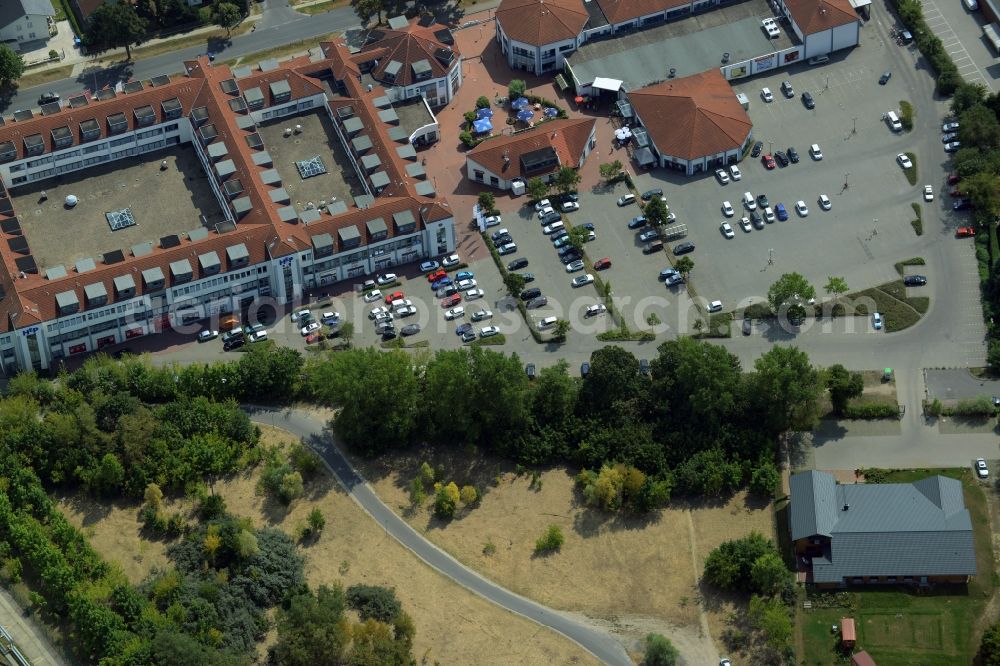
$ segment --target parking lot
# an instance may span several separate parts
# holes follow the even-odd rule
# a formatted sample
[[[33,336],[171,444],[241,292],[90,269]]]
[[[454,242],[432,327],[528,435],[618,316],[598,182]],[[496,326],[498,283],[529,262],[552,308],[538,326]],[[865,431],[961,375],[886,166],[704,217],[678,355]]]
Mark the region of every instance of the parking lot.
[[[763,142],[764,153],[796,147],[801,162],[768,172],[757,158],[741,161],[742,180],[722,186],[712,172],[688,178],[658,171],[637,178],[638,190],[663,186],[671,209],[689,229],[689,239],[696,244],[692,284],[701,298],[722,300],[727,311],[752,301],[764,301],[769,287],[783,272],[800,272],[820,293],[829,276],[845,276],[852,291],[896,279],[893,263],[905,257],[919,255],[922,245],[909,224],[915,215],[910,203],[921,203],[921,181],[911,187],[894,157],[916,145],[915,133],[892,133],[882,118],[886,111],[899,109],[899,101],[906,98],[905,86],[892,79],[884,86],[878,84],[879,75],[888,67],[885,55],[856,49],[845,57],[817,67],[804,66],[738,83],[733,89],[749,96],[754,140]],[[746,233],[739,228],[739,218],[746,213],[739,201],[745,191],[768,196],[772,208],[781,201],[789,212],[789,218]],[[932,173],[937,198],[924,212],[925,234],[951,233],[934,221],[942,216],[940,168],[947,160],[942,150],[933,160],[918,164],[919,174]],[[812,92],[816,108],[807,111],[800,98],[802,91]],[[796,97],[787,99],[779,89],[786,78],[792,82]],[[734,227],[735,239],[725,239],[719,229],[724,219]],[[809,157],[809,145],[819,143],[824,157],[818,162]],[[821,210],[816,199],[824,193],[833,201],[831,211]],[[720,209],[724,200],[730,201],[737,214],[727,220]],[[801,199],[810,210],[807,217],[798,216],[793,207]],[[774,93],[774,102],[763,103],[760,92],[766,86]]]

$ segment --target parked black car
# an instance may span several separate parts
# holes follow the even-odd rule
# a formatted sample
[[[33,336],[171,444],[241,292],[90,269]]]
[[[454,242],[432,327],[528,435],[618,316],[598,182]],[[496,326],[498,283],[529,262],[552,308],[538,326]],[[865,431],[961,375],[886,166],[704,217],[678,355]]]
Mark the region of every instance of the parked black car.
[[[776,151],[773,156],[777,162],[780,167],[786,167],[789,163],[788,157],[784,152],[780,151]]]
[[[677,245],[673,248],[673,255],[678,256],[683,255],[694,251],[695,247],[694,243],[688,242],[684,242]]]
[[[663,190],[660,188],[655,188],[650,190],[649,190],[642,193],[641,198],[643,201],[647,201],[651,200],[654,196],[663,196]]]
[[[762,151],[763,146],[763,142],[757,141],[754,145],[751,152],[751,158],[755,158],[759,157]]]
[[[814,109],[815,105],[814,100],[810,92],[807,91],[802,93],[801,98],[804,105],[807,109]]]
[[[798,163],[800,159],[799,155],[794,147],[788,147],[787,153],[789,160],[793,163]]]
[[[529,380],[535,379],[536,375],[536,367],[534,363],[530,363],[526,365],[526,374]]]
[[[521,292],[520,297],[523,301],[528,301],[541,295],[541,290],[536,287],[527,289]]]
[[[241,338],[235,338],[229,342],[224,343],[223,347],[224,351],[230,351],[242,347],[245,343],[244,338],[240,337]]]
[[[909,286],[923,286],[927,284],[927,277],[920,275],[910,275],[903,278],[904,285]]]
[[[518,258],[508,263],[507,268],[512,271],[527,267],[529,263],[527,258]]]

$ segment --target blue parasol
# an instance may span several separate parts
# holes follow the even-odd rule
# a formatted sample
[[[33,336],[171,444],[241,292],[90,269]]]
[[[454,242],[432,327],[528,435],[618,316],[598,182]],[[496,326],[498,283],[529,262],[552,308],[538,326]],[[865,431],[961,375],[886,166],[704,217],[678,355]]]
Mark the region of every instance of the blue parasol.
[[[490,132],[493,128],[492,124],[488,118],[482,118],[473,122],[473,128],[476,133],[483,133]]]
[[[558,109],[551,107],[544,109],[543,114],[547,117],[552,118],[558,116],[559,112]]]
[[[517,114],[517,118],[519,121],[526,122],[530,121],[533,117],[533,111],[529,109],[521,109]]]
[[[494,113],[492,109],[488,108],[481,108],[477,110],[477,119],[492,118]]]
[[[530,101],[524,97],[520,97],[511,102],[511,108],[518,110],[522,109],[530,105]]]

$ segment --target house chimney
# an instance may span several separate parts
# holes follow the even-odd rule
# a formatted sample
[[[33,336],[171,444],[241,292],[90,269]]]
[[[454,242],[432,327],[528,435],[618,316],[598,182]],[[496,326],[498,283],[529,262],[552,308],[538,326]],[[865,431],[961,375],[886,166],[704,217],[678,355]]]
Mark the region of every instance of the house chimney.
[[[843,506],[843,511],[848,511],[849,509],[849,504],[845,503]]]

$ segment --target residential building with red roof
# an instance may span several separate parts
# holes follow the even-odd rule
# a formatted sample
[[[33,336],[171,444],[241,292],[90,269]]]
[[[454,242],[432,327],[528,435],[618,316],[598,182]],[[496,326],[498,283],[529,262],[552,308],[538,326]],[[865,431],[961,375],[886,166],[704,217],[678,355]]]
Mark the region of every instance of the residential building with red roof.
[[[387,27],[378,27],[368,32],[364,45],[350,57],[358,66],[364,76],[363,81],[384,87],[393,102],[422,96],[431,108],[436,108],[448,104],[462,84],[461,54],[448,27],[434,22],[433,18],[417,18],[410,20],[403,16],[388,19]]]
[[[729,83],[716,68],[696,75],[670,80],[629,92],[627,98],[634,111],[636,121],[648,135],[649,147],[657,166],[680,170],[689,175],[738,162],[752,136],[752,123],[746,111],[738,101]]]
[[[536,176],[548,181],[553,179],[557,171],[563,167],[581,168],[594,145],[596,138],[596,120],[589,118],[576,119],[558,119],[541,123],[535,127],[512,135],[502,135],[488,139],[468,152],[466,158],[466,171],[471,180],[500,189],[510,189],[512,181],[519,179],[525,181]]]
[[[454,216],[447,201],[437,194],[411,143],[414,129],[389,101],[385,89],[366,84],[345,43],[324,42],[307,56],[234,68],[213,64],[205,57],[185,62],[186,75],[138,81],[44,106],[40,113],[25,110],[0,119],[0,369],[8,374],[19,369],[47,369],[63,358],[208,319],[211,327],[222,312],[250,315],[267,300],[278,307],[299,300],[307,290],[376,273],[390,267],[452,252],[455,246]],[[422,128],[433,115],[421,98],[422,112],[413,116]]]
[[[564,56],[574,51],[585,41],[584,32],[590,26],[591,18],[583,0],[503,0],[495,11],[496,21],[496,38],[511,69],[526,70],[537,74],[561,70]]]

